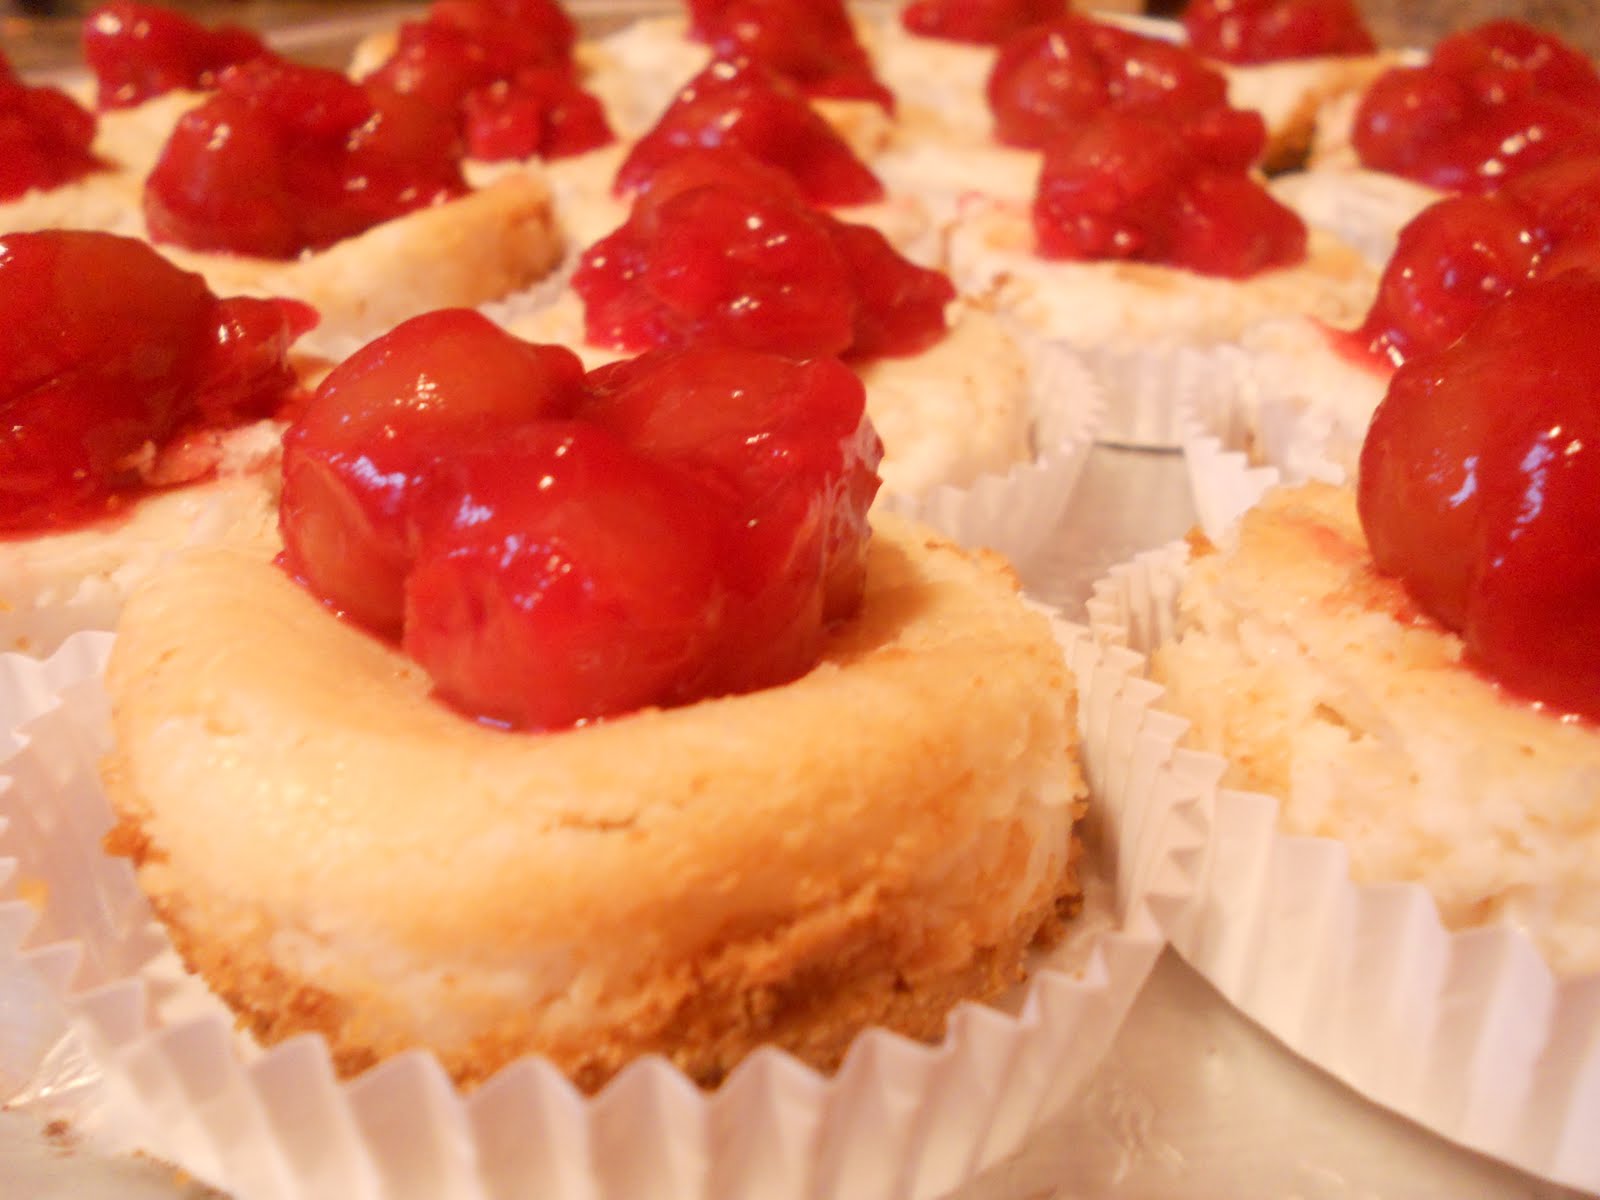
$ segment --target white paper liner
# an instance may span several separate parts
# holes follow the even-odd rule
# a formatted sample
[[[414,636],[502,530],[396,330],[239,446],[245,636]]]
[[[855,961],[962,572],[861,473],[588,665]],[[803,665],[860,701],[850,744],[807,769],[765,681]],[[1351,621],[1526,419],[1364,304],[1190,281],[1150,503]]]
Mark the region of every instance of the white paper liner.
[[[1434,901],[1420,884],[1352,884],[1345,848],[1336,840],[1278,835],[1275,799],[1219,787],[1225,760],[1177,746],[1186,722],[1159,709],[1161,689],[1143,678],[1144,654],[1173,633],[1176,597],[1186,566],[1185,547],[1173,544],[1118,567],[1097,588],[1088,610],[1095,636],[1128,673],[1114,716],[1119,735],[1084,742],[1091,769],[1107,808],[1119,810],[1130,829],[1154,821],[1169,827],[1171,842],[1158,861],[1184,867],[1186,876],[1165,886],[1177,900],[1157,912],[1176,949],[1233,1004],[1292,1050],[1368,1098],[1462,1145],[1564,1185],[1600,1191],[1600,975],[1557,980],[1524,933],[1506,926],[1451,933],[1442,926]]]
[[[1079,356],[1061,345],[1012,331],[1029,360],[1034,457],[1002,474],[986,474],[966,486],[942,485],[914,495],[880,494],[875,506],[921,520],[963,545],[998,550],[1023,572],[1032,564],[1057,530],[1105,417],[1104,393]]]
[[[1342,485],[1350,476],[1347,466],[1353,448],[1326,411],[1308,410],[1272,388],[1243,352],[1229,351],[1230,365],[1218,368],[1210,383],[1188,389],[1178,402],[1176,419],[1199,527],[1212,541],[1218,541],[1233,522],[1279,482],[1299,483],[1314,480]]]
[[[42,908],[0,892],[0,931],[10,930],[29,966],[28,988],[46,978],[64,997],[99,1077],[102,1138],[110,1147],[150,1152],[241,1197],[629,1197],[938,1196],[1005,1156],[1066,1102],[1099,1061],[1163,946],[1148,907],[1158,899],[1091,880],[1085,911],[1070,926],[1067,942],[1041,958],[1029,981],[995,1006],[959,1005],[943,1042],[931,1047],[876,1029],[859,1037],[836,1076],[824,1077],[777,1050],[752,1054],[715,1093],[703,1092],[659,1058],[638,1061],[588,1099],[543,1061],[523,1059],[465,1098],[457,1094],[431,1054],[404,1054],[349,1082],[336,1079],[324,1041],[304,1035],[262,1052],[234,1033],[220,1002],[182,971],[140,894],[128,862],[101,854],[98,841],[112,820],[96,771],[111,734],[97,672],[111,639],[79,637],[49,662],[0,655],[0,688],[21,720],[0,786],[0,854],[13,856],[45,899]],[[1085,628],[1060,627],[1069,662],[1093,662],[1098,651]],[[1146,852],[1142,840],[1120,838],[1112,821],[1106,835],[1128,864]],[[0,956],[0,1000],[21,986]]]

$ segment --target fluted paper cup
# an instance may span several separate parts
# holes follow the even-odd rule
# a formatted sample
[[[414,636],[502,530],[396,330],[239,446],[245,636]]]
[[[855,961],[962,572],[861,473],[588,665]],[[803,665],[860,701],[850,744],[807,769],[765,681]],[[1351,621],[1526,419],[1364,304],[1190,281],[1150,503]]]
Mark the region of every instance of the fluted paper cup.
[[[1130,828],[1154,821],[1170,830],[1156,861],[1184,876],[1166,884],[1166,894],[1183,897],[1158,911],[1175,948],[1234,1005],[1293,1051],[1366,1097],[1451,1140],[1563,1185],[1600,1189],[1600,975],[1559,978],[1522,930],[1505,925],[1450,932],[1426,888],[1414,883],[1353,883],[1346,848],[1336,840],[1280,834],[1276,799],[1220,787],[1226,761],[1182,746],[1183,720],[1161,710],[1161,689],[1144,678],[1144,655],[1174,634],[1177,596],[1187,565],[1186,547],[1173,544],[1117,568],[1096,590],[1089,617],[1103,655],[1120,661],[1127,677],[1114,716],[1118,736],[1085,740],[1085,753],[1105,804]]]
[[[456,1091],[431,1054],[405,1053],[352,1080],[339,1080],[322,1039],[304,1035],[264,1050],[237,1033],[221,1002],[183,971],[124,860],[103,855],[99,841],[113,820],[96,772],[110,738],[105,699],[92,662],[85,679],[57,687],[78,671],[14,656],[0,659],[0,680],[18,716],[0,790],[0,854],[33,883],[28,896],[0,899],[0,928],[19,928],[23,955],[55,966],[50,973],[96,1073],[99,1124],[108,1145],[155,1154],[245,1200],[258,1197],[618,1197],[930,1197],[944,1194],[1008,1154],[1069,1099],[1103,1055],[1163,945],[1129,864],[1149,854],[1143,836],[1124,837],[1108,822],[1103,876],[1089,881],[1085,907],[1060,946],[1038,957],[1028,981],[995,1005],[963,1004],[953,1011],[944,1040],[927,1046],[878,1029],[861,1034],[837,1074],[825,1077],[777,1050],[752,1054],[716,1091],[703,1091],[658,1058],[637,1061],[599,1093],[587,1097],[540,1059],[522,1059],[470,1094]],[[1098,653],[1086,630],[1062,626],[1063,646],[1075,665]]]

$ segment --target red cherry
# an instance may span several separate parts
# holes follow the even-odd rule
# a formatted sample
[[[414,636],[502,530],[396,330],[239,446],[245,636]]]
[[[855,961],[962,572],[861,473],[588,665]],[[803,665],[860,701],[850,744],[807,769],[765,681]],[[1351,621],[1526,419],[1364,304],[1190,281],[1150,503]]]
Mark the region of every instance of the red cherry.
[[[865,395],[858,376],[832,359],[799,362],[745,352],[698,347],[650,354],[601,368],[588,376],[588,397],[581,415],[610,429],[646,454],[689,467],[722,493],[746,516],[737,530],[738,552],[727,567],[738,609],[717,677],[730,689],[759,686],[794,676],[814,658],[823,622],[849,615],[860,599],[868,531],[866,512],[877,489],[882,447],[865,416]]]
[[[1395,363],[1449,345],[1489,305],[1531,277],[1545,248],[1522,208],[1499,198],[1460,196],[1431,205],[1404,227],[1382,277],[1374,304],[1355,337],[1373,353]]]
[[[933,345],[947,333],[946,310],[957,294],[951,280],[941,272],[916,265],[899,254],[882,233],[872,227],[831,220],[832,241],[842,256],[853,282],[856,299],[854,327],[846,356],[855,361],[891,355],[913,355]]]
[[[1032,215],[1039,253],[1044,257],[1078,260],[1116,259],[1158,263],[1236,279],[1303,261],[1308,240],[1304,224],[1244,172],[1219,169],[1204,157],[1207,145],[1187,140],[1181,128],[1159,119],[1107,110],[1081,125],[1075,135],[1061,139],[1047,148]]]
[[[610,143],[614,138],[600,102],[577,85],[567,68],[524,69],[508,80],[500,80],[466,95],[463,108],[468,155],[483,161],[517,160],[536,156],[548,160],[577,155]]]
[[[1108,100],[1107,78],[1086,22],[1072,15],[1024,31],[1002,45],[986,84],[986,96],[994,117],[996,138],[1008,145],[1037,149],[1071,128],[1074,123],[1104,107]]]
[[[1445,190],[1480,193],[1501,188],[1512,178],[1548,162],[1569,156],[1600,153],[1600,75],[1576,53],[1550,37],[1517,22],[1494,22],[1444,39],[1425,66],[1394,69],[1379,78],[1362,99],[1352,128],[1352,142],[1363,164]]]
[[[404,649],[428,670],[440,695],[472,715],[519,728],[549,729],[687,698],[712,652],[725,599],[718,566],[732,522],[719,501],[686,473],[643,456],[606,431],[584,422],[551,421],[519,427],[498,442],[437,465],[417,507],[418,543],[414,567],[406,580]]]
[[[410,319],[356,353],[331,372],[285,439],[281,522],[287,567],[327,603],[372,630],[392,637],[400,632],[403,581],[411,560],[409,521],[417,482],[449,448],[494,436],[534,418],[566,416],[578,405],[582,367],[575,355],[563,348],[534,346],[516,339],[471,310],[442,310]]]
[[[1377,46],[1353,0],[1189,0],[1181,15],[1188,43],[1196,52],[1213,59],[1240,65],[1327,55],[1356,55],[1373,53]]]
[[[977,44],[998,45],[1031,26],[1043,23],[1061,15],[1065,7],[1064,0],[912,0],[900,10],[901,23],[909,31],[920,36]]]
[[[858,39],[842,0],[689,0],[691,36],[709,45],[717,59],[748,58],[792,82],[807,96],[870,100],[892,111],[893,96],[874,75],[870,58]]]
[[[96,131],[96,117],[55,87],[29,87],[16,77],[4,56],[0,54],[0,202],[18,199],[33,189],[50,189],[72,181],[104,165],[91,151]]]
[[[654,127],[637,141],[618,172],[614,189],[620,194],[638,192],[662,166],[692,149],[729,148],[739,150],[790,175],[812,203],[831,205],[863,204],[883,199],[883,185],[794,87],[750,59],[715,61],[682,88]]]
[[[1464,637],[1469,657],[1511,690],[1592,720],[1600,719],[1600,545],[1592,535],[1593,515],[1600,503],[1600,413],[1593,401],[1600,384],[1600,348],[1588,325],[1600,302],[1600,274],[1571,270],[1553,279],[1531,283],[1490,308],[1452,345],[1401,366],[1374,418],[1362,454],[1358,499],[1361,517],[1378,569],[1398,575],[1423,609]]]
[[[1564,158],[1527,172],[1507,184],[1503,191],[1504,197],[1529,213],[1537,236],[1551,244],[1591,238],[1600,233],[1600,155]]]
[[[334,72],[258,58],[221,74],[216,95],[181,119],[150,176],[145,192],[145,214],[153,239],[194,248],[284,258],[325,247],[389,219],[465,192],[453,119],[421,101],[379,89],[368,92]]]
[[[229,66],[272,54],[256,34],[237,26],[225,25],[212,29],[170,8],[128,0],[113,0],[92,10],[83,21],[82,53],[98,84],[97,105],[102,109],[126,108],[176,89],[208,90],[214,87],[221,71]]]
[[[180,270],[142,243],[101,233],[53,231],[5,236],[0,242],[0,402],[8,434],[0,440],[0,532],[32,532],[69,526],[105,513],[142,482],[141,462],[185,430],[223,427],[270,414],[281,405],[294,380],[284,358],[289,344],[305,327],[300,306],[285,308],[266,300],[215,300],[199,276]]]

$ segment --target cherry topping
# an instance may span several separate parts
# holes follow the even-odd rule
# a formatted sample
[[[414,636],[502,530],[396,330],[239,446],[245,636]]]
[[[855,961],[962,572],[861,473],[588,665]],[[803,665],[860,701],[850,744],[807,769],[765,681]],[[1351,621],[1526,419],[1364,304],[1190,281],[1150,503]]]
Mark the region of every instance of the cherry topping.
[[[912,353],[928,346],[945,332],[944,310],[955,294],[948,278],[905,261],[877,231],[844,224],[809,207],[788,177],[744,155],[726,151],[692,153],[664,167],[637,201],[627,223],[584,253],[572,285],[586,303],[586,333],[593,343],[631,349],[705,342],[803,357],[844,354],[854,357]]]
[[[153,239],[193,248],[284,258],[325,247],[395,217],[464,193],[459,146],[452,120],[423,101],[377,88],[366,90],[335,72],[263,58],[223,71],[216,96],[183,116],[150,176],[145,193],[145,214]]]
[[[501,441],[436,464],[420,502],[418,549],[405,585],[404,649],[428,671],[440,696],[477,716],[514,727],[551,728],[690,698],[712,652],[725,594],[718,568],[732,520],[690,475],[635,451],[614,435],[585,421],[549,421],[514,428]]]
[[[1443,40],[1427,65],[1393,69],[1379,78],[1361,100],[1351,135],[1362,164],[1448,191],[1483,192],[1497,189],[1520,173],[1560,157],[1600,153],[1600,77],[1589,63],[1556,39],[1515,21],[1496,21]]]
[[[1354,0],[1188,0],[1181,18],[1190,47],[1206,57],[1235,64],[1253,64],[1298,58],[1371,54],[1377,47]]]
[[[154,454],[187,431],[221,428],[274,414],[295,384],[284,356],[290,343],[314,321],[305,306],[252,299],[217,300],[199,276],[178,269],[142,242],[101,233],[52,231],[9,235],[0,240],[0,399],[6,433],[0,440],[0,532],[31,533],[67,527],[108,514],[142,488]]]
[[[509,79],[500,80],[469,93],[462,104],[468,156],[484,161],[517,160],[536,156],[548,160],[574,156],[610,143],[615,138],[598,99],[581,89],[565,67],[526,68]]]
[[[619,170],[614,187],[619,195],[639,191],[656,171],[690,149],[734,148],[790,174],[810,202],[832,206],[870,203],[883,199],[883,185],[793,86],[749,59],[714,61],[682,88],[655,126],[636,143]]]
[[[58,88],[26,86],[14,73],[8,61],[0,53],[0,202],[18,199],[32,189],[51,189],[79,178],[103,165],[90,150],[96,134],[96,118]]]
[[[843,0],[689,0],[691,36],[711,47],[715,58],[748,58],[792,82],[807,96],[870,100],[892,111],[893,96],[874,75],[870,59],[857,38]]]
[[[1187,48],[1135,34],[1071,13],[1020,33],[1002,46],[987,83],[987,98],[994,117],[997,138],[1007,144],[1027,148],[1042,148],[1055,138],[1069,134],[1078,122],[1105,108],[1162,115],[1176,122],[1188,122],[1228,105],[1225,79]]]
[[[417,482],[450,447],[504,431],[538,417],[566,417],[577,407],[582,367],[575,354],[558,347],[536,347],[511,337],[471,310],[442,310],[410,319],[354,354],[326,377],[306,411],[285,436],[281,523],[287,568],[329,605],[376,631],[393,637],[401,628],[403,580],[411,565],[411,511]]]
[[[1529,284],[1488,309],[1459,339],[1443,350],[1411,359],[1398,370],[1373,420],[1362,454],[1358,497],[1361,518],[1378,569],[1397,576],[1425,611],[1463,637],[1468,658],[1510,690],[1562,711],[1600,721],[1600,543],[1593,537],[1593,516],[1600,508],[1600,345],[1589,326],[1600,302],[1600,273],[1572,271]]]
[[[468,713],[516,727],[543,728],[782,682],[811,668],[829,624],[855,611],[863,586],[868,507],[876,491],[881,445],[864,415],[863,385],[842,363],[706,348],[649,353],[582,376],[570,351],[522,343],[471,312],[452,310],[411,320],[336,369],[286,438],[282,521],[286,566],[327,603],[382,636],[395,637],[431,672],[441,695]]]
[[[1038,250],[1043,257],[1076,260],[1120,259],[1169,265],[1215,276],[1239,278],[1304,261],[1308,235],[1304,223],[1232,162],[1208,157],[1206,143],[1189,139],[1169,122],[1108,110],[1090,118],[1073,134],[1047,147],[1033,214]]]
[[[170,8],[128,0],[113,0],[92,10],[84,20],[81,39],[84,58],[97,79],[97,104],[102,110],[130,107],[177,89],[211,90],[223,68],[272,53],[253,32],[229,24],[212,29]]]
[[[901,9],[900,18],[906,30],[921,36],[976,44],[997,45],[1028,28],[1062,15],[1064,0],[912,0]]]

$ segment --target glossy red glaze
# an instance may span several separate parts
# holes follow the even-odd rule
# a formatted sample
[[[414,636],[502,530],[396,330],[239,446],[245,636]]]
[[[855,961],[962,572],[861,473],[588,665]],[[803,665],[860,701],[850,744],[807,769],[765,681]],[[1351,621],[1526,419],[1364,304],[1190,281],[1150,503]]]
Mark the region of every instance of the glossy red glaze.
[[[876,231],[846,224],[811,208],[786,176],[740,153],[699,151],[666,165],[636,202],[628,222],[584,253],[572,284],[586,304],[586,336],[596,344],[632,350],[705,343],[805,357],[845,355],[856,358],[915,353],[945,333],[944,308],[955,296],[948,278],[905,261]]]
[[[1600,342],[1593,337],[1592,317],[1600,308],[1600,273],[1570,270],[1554,278],[1529,284],[1490,308],[1455,342],[1441,351],[1411,359],[1397,371],[1370,428],[1361,459],[1359,503],[1362,522],[1379,570],[1399,576],[1423,609],[1464,638],[1468,659],[1508,689],[1559,712],[1600,720],[1600,545],[1592,531],[1600,504]]]
[[[987,96],[999,141],[1024,148],[1042,148],[1055,139],[1070,134],[1079,122],[1105,109],[1162,116],[1177,123],[1189,123],[1227,105],[1225,79],[1189,49],[1153,38],[1146,37],[1071,13],[1020,33],[1002,45],[987,83]]]
[[[1448,191],[1479,193],[1498,189],[1519,174],[1559,158],[1600,153],[1600,76],[1586,60],[1556,39],[1517,22],[1499,20],[1442,40],[1428,65],[1394,69],[1381,76],[1361,99],[1352,130],[1352,141],[1362,164]]]
[[[688,0],[691,36],[709,45],[717,58],[749,58],[792,82],[807,96],[868,100],[892,110],[894,97],[875,76],[869,56],[859,41],[842,0]]]
[[[419,97],[441,108],[459,109],[470,93],[523,72],[570,67],[576,27],[554,0],[528,0],[522,3],[482,0],[436,0],[424,19],[401,23],[394,52],[365,82]]]
[[[715,61],[682,88],[655,126],[636,142],[618,172],[614,187],[619,195],[641,190],[654,173],[689,150],[723,148],[739,150],[790,175],[812,203],[835,206],[869,203],[883,199],[883,185],[794,87],[750,59]]]
[[[464,193],[459,143],[451,116],[418,99],[378,89],[366,90],[335,72],[262,59],[223,71],[216,95],[181,119],[146,184],[145,215],[153,239],[193,248],[284,259],[326,247],[390,219]]]
[[[217,300],[199,276],[177,269],[141,242],[100,233],[53,231],[0,237],[0,405],[5,433],[0,438],[0,533],[34,534],[66,529],[106,516],[142,494],[149,470],[164,446],[181,436],[274,415],[296,384],[285,357],[290,343],[314,321],[304,306],[252,299]]]
[[[523,343],[459,309],[410,321],[336,369],[286,438],[282,518],[286,566],[331,607],[406,648],[430,671],[441,695],[470,715],[521,728],[545,728],[786,681],[813,665],[829,623],[853,612],[862,592],[869,507],[882,448],[865,417],[863,385],[840,363],[707,348],[650,353],[582,376],[569,351]]]
[[[126,108],[176,89],[210,90],[224,68],[272,53],[254,32],[228,24],[211,29],[171,8],[128,0],[113,0],[92,10],[84,19],[81,39],[84,58],[97,80],[97,105],[102,109]]]
[[[8,61],[0,54],[0,202],[14,200],[35,189],[50,189],[78,179],[103,165],[91,150],[96,131],[96,118],[58,88],[27,86],[15,75]]]
[[[428,671],[440,696],[474,717],[517,728],[545,729],[691,699],[715,651],[726,594],[718,564],[726,550],[732,515],[688,473],[643,455],[606,430],[583,421],[549,421],[518,427],[496,441],[435,465],[417,505],[417,551],[405,584],[404,649]]]
[[[920,36],[976,44],[997,45],[1028,28],[1061,16],[1066,6],[1064,0],[912,0],[900,9],[900,20],[907,30]]]
[[[1198,53],[1212,59],[1242,65],[1319,56],[1347,56],[1373,53],[1377,46],[1354,0],[1188,0],[1180,17],[1190,46]]]
[[[1215,276],[1241,278],[1304,261],[1308,235],[1304,223],[1237,166],[1206,157],[1206,143],[1190,139],[1167,121],[1108,110],[1088,118],[1072,136],[1059,139],[1047,149],[1033,211],[1037,248],[1042,257],[1073,260],[1115,259],[1162,264]]]
[[[568,69],[557,67],[527,70],[469,93],[462,104],[468,157],[486,161],[514,160],[535,157],[551,160],[580,154],[615,140],[599,100],[579,87]]]
[[[284,440],[284,482],[280,512],[286,567],[330,606],[385,636],[399,635],[403,607],[402,588],[412,557],[410,521],[417,483],[447,451],[539,418],[569,416],[580,401],[581,362],[570,351],[557,347],[536,347],[511,337],[476,312],[454,309],[425,314],[405,322],[356,353],[329,374]]]

